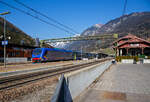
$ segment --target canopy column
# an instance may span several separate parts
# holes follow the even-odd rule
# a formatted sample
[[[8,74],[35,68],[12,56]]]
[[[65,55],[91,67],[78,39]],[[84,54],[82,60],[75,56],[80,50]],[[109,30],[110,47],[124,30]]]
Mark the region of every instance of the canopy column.
[[[142,56],[144,53],[144,48],[142,46]]]
[[[128,56],[128,52],[129,48],[126,48],[127,54]]]

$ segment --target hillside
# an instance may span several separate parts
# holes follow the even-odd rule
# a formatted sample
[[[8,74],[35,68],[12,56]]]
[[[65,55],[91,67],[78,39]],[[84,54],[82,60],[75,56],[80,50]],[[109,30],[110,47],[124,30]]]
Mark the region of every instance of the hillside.
[[[83,31],[81,35],[84,36],[91,35],[89,36],[94,35],[96,35],[94,34],[99,33],[99,29],[104,25],[102,24],[96,24],[92,26]]]
[[[135,35],[140,36],[146,39],[148,37],[150,37],[149,32],[150,34],[150,12],[142,12],[138,13],[132,13],[128,15],[125,15],[123,16],[110,21],[103,26],[99,29],[97,34],[95,35],[104,34],[104,33],[109,34],[116,33],[120,35],[121,36],[126,33],[131,33]]]
[[[9,43],[13,44],[26,45],[32,46],[36,44],[35,43],[34,39],[22,31],[11,23],[7,21],[6,24],[6,34],[7,38],[9,35],[11,38],[9,41],[8,39]],[[4,30],[3,26],[4,28],[3,23],[4,22],[3,18],[0,17],[0,36],[3,36],[3,28]],[[2,38],[0,40],[1,41],[4,39]]]
[[[107,23],[103,25],[98,28],[92,28],[96,26],[94,26],[90,27],[84,31],[83,32],[81,35],[81,36],[94,35],[112,34],[117,33],[119,36],[120,37],[124,36],[129,33],[133,34],[139,37],[146,39],[150,39],[150,12],[141,12],[139,13],[132,13],[128,15],[125,15],[110,21]],[[81,50],[82,47],[82,50],[90,52],[99,52],[99,49],[101,49],[110,47],[113,41],[111,40],[104,40],[102,41],[81,41],[75,42],[69,45],[70,46],[66,48],[68,49],[77,50]]]

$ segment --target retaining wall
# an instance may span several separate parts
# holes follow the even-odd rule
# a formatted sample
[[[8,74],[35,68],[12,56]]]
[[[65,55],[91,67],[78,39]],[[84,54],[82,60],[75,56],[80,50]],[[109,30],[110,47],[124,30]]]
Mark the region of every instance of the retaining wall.
[[[122,58],[121,63],[132,63],[133,65],[134,60],[132,59],[123,59]]]
[[[150,59],[145,59],[144,58],[143,63],[150,63]]]
[[[77,97],[79,95],[91,84],[93,84],[91,83],[97,79],[95,78],[98,78],[105,70],[109,68],[109,66],[113,63],[110,61],[107,61],[103,62],[101,64],[95,65],[91,67],[78,71],[68,74],[65,75],[66,79],[67,77],[67,82],[71,95],[73,99]]]

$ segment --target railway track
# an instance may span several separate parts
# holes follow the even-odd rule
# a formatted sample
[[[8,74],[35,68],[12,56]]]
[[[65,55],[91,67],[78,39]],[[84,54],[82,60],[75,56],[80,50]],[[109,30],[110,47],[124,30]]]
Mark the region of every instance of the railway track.
[[[86,63],[75,65],[64,66],[63,68],[53,69],[46,70],[35,72],[31,72],[20,74],[9,76],[5,77],[1,77],[0,80],[0,91],[3,90],[9,89],[12,88],[17,87],[30,83],[41,80],[47,78],[54,76],[61,75],[59,74],[70,72],[72,71],[81,69],[86,67],[91,66],[95,64],[97,64],[101,62],[103,62],[107,60],[110,60],[110,57],[109,59],[105,59],[92,62]]]

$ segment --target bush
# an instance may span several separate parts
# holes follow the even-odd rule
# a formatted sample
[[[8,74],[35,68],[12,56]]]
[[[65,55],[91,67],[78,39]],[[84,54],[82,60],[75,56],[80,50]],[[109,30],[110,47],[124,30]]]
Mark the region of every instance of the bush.
[[[139,57],[137,56],[117,56],[116,59],[116,61],[121,62],[122,59],[134,59],[136,62],[139,61]]]
[[[145,58],[145,55],[139,55],[139,58]]]

